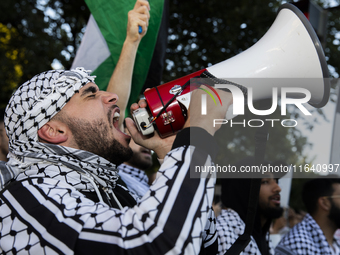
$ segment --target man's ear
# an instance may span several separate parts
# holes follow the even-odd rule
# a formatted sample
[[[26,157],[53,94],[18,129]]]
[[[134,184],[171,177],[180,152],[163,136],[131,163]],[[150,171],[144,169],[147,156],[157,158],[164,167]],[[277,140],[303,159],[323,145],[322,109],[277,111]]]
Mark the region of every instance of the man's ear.
[[[318,202],[318,204],[319,208],[325,211],[329,211],[331,208],[331,204],[328,198],[326,197],[319,197]]]
[[[38,130],[38,134],[39,138],[45,142],[53,144],[59,144],[64,143],[68,138],[66,125],[58,121],[50,121],[47,123],[42,127]]]

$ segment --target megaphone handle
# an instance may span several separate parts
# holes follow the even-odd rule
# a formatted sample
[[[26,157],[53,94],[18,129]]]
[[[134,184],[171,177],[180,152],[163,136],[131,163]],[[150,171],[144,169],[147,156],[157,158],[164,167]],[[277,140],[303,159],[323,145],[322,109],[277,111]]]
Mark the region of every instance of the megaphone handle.
[[[139,108],[133,112],[132,116],[139,132],[140,132],[144,135],[148,135],[153,133],[154,132],[154,128],[152,124],[149,119],[150,117],[150,115],[146,109],[147,108]]]

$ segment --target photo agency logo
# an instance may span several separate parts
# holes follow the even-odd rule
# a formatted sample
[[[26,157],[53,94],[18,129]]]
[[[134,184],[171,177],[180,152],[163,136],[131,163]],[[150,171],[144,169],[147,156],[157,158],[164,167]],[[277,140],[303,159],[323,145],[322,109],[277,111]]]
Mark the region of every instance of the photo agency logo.
[[[238,115],[245,115],[245,106],[247,106],[250,112],[258,116],[267,116],[275,112],[279,104],[278,105],[279,91],[281,99],[280,103],[281,111],[281,116],[287,116],[287,105],[295,105],[305,116],[310,116],[311,114],[303,104],[308,102],[311,98],[311,94],[310,91],[304,88],[292,87],[281,87],[280,89],[276,87],[272,87],[271,95],[272,97],[272,104],[270,108],[265,110],[260,110],[255,108],[253,103],[254,101],[253,88],[249,87],[247,89],[247,93],[246,98],[240,88],[234,85],[226,84],[217,84],[213,87],[205,84],[205,86],[215,94],[222,106],[222,101],[216,89],[229,90],[233,98],[233,105],[229,108],[225,119],[214,119],[213,125],[215,126],[221,124],[223,125],[228,124],[232,127],[237,125],[239,126],[260,127],[264,125],[264,121],[270,122],[273,128],[276,123],[280,123],[283,127],[294,127],[298,125],[297,120],[291,119],[274,119],[266,118],[245,120],[236,122],[231,119]],[[201,99],[201,115],[207,115],[207,95],[209,95],[217,107],[217,103],[212,93],[206,89],[200,87],[206,94],[202,94]],[[293,94],[300,96],[297,98],[291,98],[288,96]]]
[[[202,94],[201,97],[201,113],[202,115],[206,115],[207,113],[207,95],[208,94],[211,97],[215,104],[216,107],[217,105],[217,103],[212,93],[208,91],[208,90],[201,87],[197,88],[200,89],[206,92],[206,94]],[[219,95],[215,89],[211,86],[206,84],[203,86],[205,86],[211,90],[215,94],[219,101],[222,107],[222,101]]]

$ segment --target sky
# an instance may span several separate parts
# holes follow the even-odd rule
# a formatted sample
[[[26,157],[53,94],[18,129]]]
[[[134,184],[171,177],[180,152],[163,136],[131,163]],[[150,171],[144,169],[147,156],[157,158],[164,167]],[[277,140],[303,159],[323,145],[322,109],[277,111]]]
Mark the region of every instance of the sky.
[[[308,141],[313,144],[313,147],[311,148],[306,147],[304,152],[308,160],[312,160],[314,157],[313,164],[328,164],[330,161],[331,143],[332,139],[334,120],[336,103],[329,101],[322,109],[326,116],[329,121],[324,120],[321,116],[317,118],[319,123],[315,123],[312,131],[306,129],[300,126],[296,126],[302,131],[302,134],[308,137]]]

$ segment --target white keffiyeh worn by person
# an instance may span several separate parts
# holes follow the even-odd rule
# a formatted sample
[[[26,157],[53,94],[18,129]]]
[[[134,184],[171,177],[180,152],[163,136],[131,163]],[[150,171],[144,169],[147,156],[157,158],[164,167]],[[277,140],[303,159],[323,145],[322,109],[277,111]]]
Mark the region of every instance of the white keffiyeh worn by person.
[[[37,131],[62,109],[75,93],[76,93],[85,85],[90,82],[94,82],[94,76],[90,76],[82,67],[71,71],[65,71],[55,70],[42,73],[33,78],[18,89],[8,105],[6,109],[6,113],[5,124],[9,138],[9,155],[10,159],[8,165],[13,169],[23,169],[29,165],[32,165],[30,175],[34,171],[42,176],[50,174],[50,168],[52,167],[53,169],[50,177],[57,175],[68,183],[74,186],[79,190],[88,191],[97,187],[97,185],[93,185],[94,181],[103,187],[107,187],[110,191],[115,188],[118,177],[115,165],[104,159],[98,156],[86,151],[38,142]],[[66,166],[70,169],[66,173],[58,168],[52,166],[47,167],[46,171],[40,171],[38,167],[34,170],[33,165],[49,162]],[[98,191],[99,198],[102,202],[102,197]]]
[[[292,255],[296,254],[307,255],[311,254],[316,255],[336,255],[340,254],[340,241],[334,238],[332,249],[329,245],[323,232],[317,223],[310,214],[306,214],[306,215],[302,221],[294,226],[281,240],[275,249],[275,255]]]
[[[109,201],[113,202],[116,191],[121,191],[118,204],[123,198],[127,204],[133,200],[129,193],[116,182],[118,177],[114,164],[99,156],[89,152],[67,147],[39,142],[37,131],[62,109],[75,93],[94,79],[83,69],[68,71],[55,70],[41,73],[22,85],[12,97],[6,109],[5,119],[6,131],[10,141],[10,159],[8,164],[1,162],[0,167],[1,172],[0,179],[0,254],[7,254],[158,254],[199,254],[203,247],[210,249],[209,244],[216,243],[216,233],[210,231],[204,244],[201,237],[205,226],[213,223],[210,219],[215,179],[209,175],[205,178],[190,178],[190,167],[192,163],[203,166],[212,164],[211,155],[215,156],[213,138],[205,130],[198,128],[185,129],[179,132],[171,150],[165,158],[156,181],[140,202],[134,206],[127,206],[120,210],[108,205]],[[200,138],[191,144],[185,138],[194,135]],[[97,195],[92,198],[89,193]]]
[[[40,151],[34,148],[38,141],[37,131],[45,124],[56,114],[60,111],[60,110],[80,88],[89,82],[93,82],[95,77],[91,77],[84,69],[80,69],[70,72],[57,70],[45,72],[35,76],[29,81],[25,83],[16,91],[6,109],[6,116],[5,120],[6,131],[9,138],[10,162],[6,164],[2,162],[2,169],[0,177],[1,181],[0,186],[1,190],[7,182],[18,175],[20,171],[25,166],[25,156],[29,153],[33,153],[33,150]],[[11,165],[16,167],[11,169]]]
[[[216,218],[217,224],[217,228],[219,244],[218,253],[219,255],[223,255],[235,242],[239,236],[243,234],[245,229],[245,224],[238,214],[238,213],[231,209],[222,209],[221,214]],[[255,240],[251,235],[251,239],[246,248],[239,255],[262,255]],[[274,254],[273,248],[269,239],[269,233],[266,234],[266,239],[270,248],[270,254]]]
[[[139,169],[128,165],[123,163],[123,164],[118,165],[117,170],[118,168],[118,173],[120,177],[124,182],[129,190],[140,198],[145,195],[145,194],[149,189],[150,185],[148,183],[149,179],[145,172],[145,171]]]

